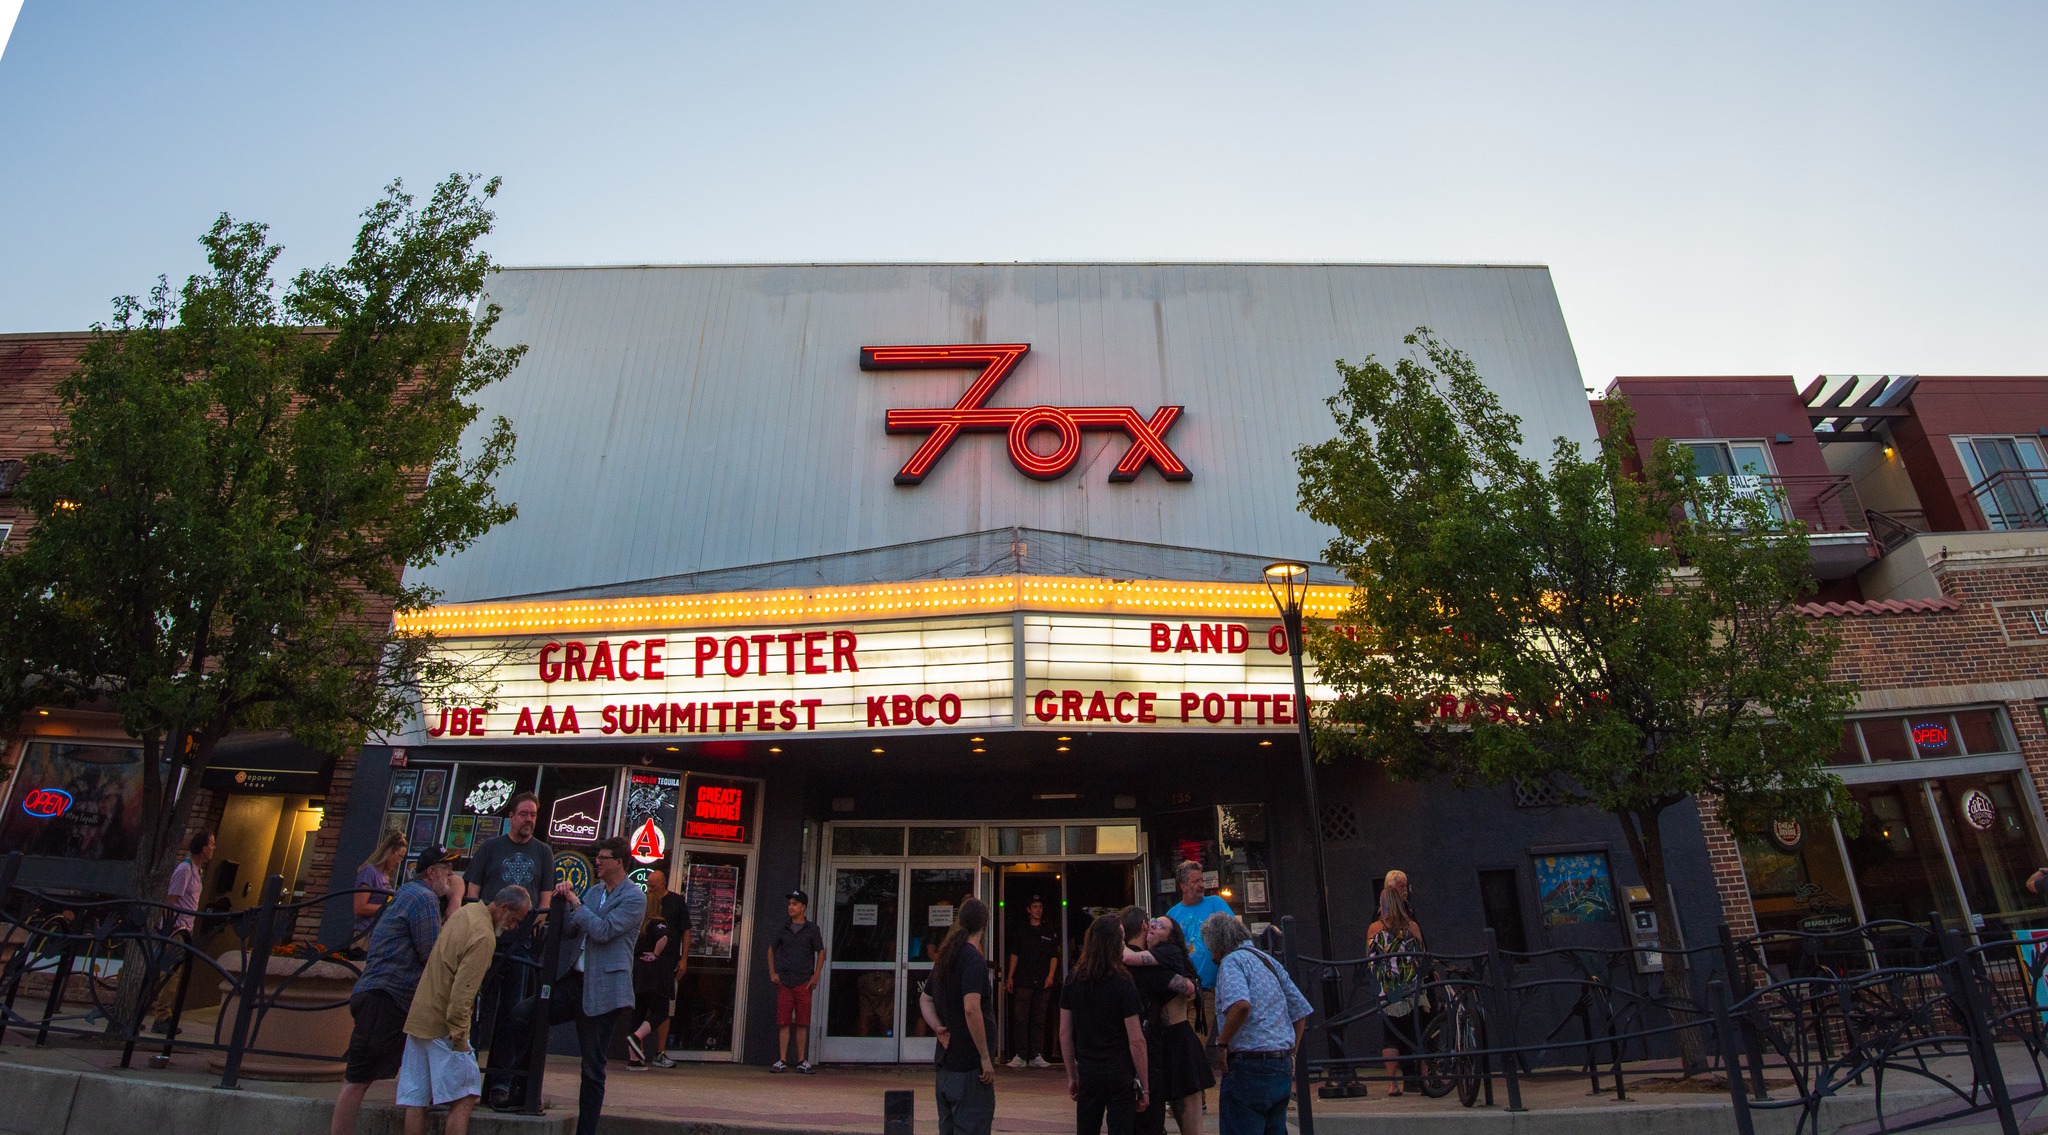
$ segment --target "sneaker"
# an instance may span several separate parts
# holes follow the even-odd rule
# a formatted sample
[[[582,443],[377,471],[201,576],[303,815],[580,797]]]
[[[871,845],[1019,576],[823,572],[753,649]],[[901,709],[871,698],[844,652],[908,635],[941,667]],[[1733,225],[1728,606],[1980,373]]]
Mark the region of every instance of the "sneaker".
[[[677,1067],[677,1062],[665,1052],[656,1054],[648,1060],[652,1067],[663,1069],[671,1069]]]
[[[788,1065],[782,1060],[779,1059],[770,1066],[769,1071],[772,1073],[783,1073],[788,1071]]]
[[[1020,1056],[1013,1056],[1006,1064],[1007,1067],[1020,1069],[1027,1067],[1026,1061]]]
[[[1032,1058],[1029,1062],[1028,1067],[1035,1069],[1046,1069],[1052,1067],[1049,1061],[1041,1056]]]
[[[630,1034],[624,1039],[629,1058],[629,1066],[638,1068],[644,1066],[645,1053],[643,1043],[637,1035]]]
[[[815,1073],[815,1069],[811,1062],[807,1060],[801,1062],[797,1065],[796,1070],[799,1074],[810,1075]]]

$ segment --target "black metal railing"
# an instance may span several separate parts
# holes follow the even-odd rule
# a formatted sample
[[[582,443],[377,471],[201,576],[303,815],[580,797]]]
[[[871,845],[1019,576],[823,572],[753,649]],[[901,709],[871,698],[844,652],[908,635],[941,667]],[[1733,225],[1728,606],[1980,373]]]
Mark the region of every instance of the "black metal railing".
[[[1994,473],[1970,486],[1970,490],[1988,529],[1997,530],[2048,528],[2048,470],[2008,469]]]
[[[262,1047],[255,1043],[269,1014],[335,1011],[348,1007],[348,994],[324,999],[308,995],[313,967],[326,962],[360,977],[360,954],[285,941],[302,914],[376,890],[348,890],[284,902],[282,876],[268,876],[256,906],[225,915],[184,911],[159,901],[59,894],[18,885],[20,854],[0,858],[0,1042],[13,1030],[33,1031],[38,1047],[65,1035],[122,1045],[121,1068],[130,1068],[137,1048],[156,1048],[151,1065],[163,1068],[178,1050],[221,1054],[221,1089],[237,1088],[247,1056],[342,1063],[344,1052],[310,1052]],[[517,993],[505,1000],[529,1008],[525,1055],[497,1073],[517,1083],[525,1112],[540,1114],[552,987],[540,974],[554,972],[566,909],[558,896],[545,928],[540,960],[506,959],[495,980],[518,982]],[[209,1036],[186,1034],[183,1009],[195,974],[219,980],[232,1003],[224,999]],[[217,957],[206,948],[208,924],[233,922],[237,944]],[[138,964],[144,976],[129,992],[130,1007],[120,1006],[121,975]],[[174,919],[192,913],[198,933],[174,933]],[[158,1002],[166,1007],[152,1032],[146,1022]],[[481,998],[499,996],[494,982],[487,982]]]
[[[1322,1097],[1364,1095],[1366,1084],[1399,1077],[1434,1095],[1493,1105],[1498,1084],[1508,1111],[1523,1110],[1523,1084],[1533,1075],[1582,1074],[1593,1092],[1627,1100],[1630,1080],[1650,1068],[1682,1072],[1681,1051],[1687,1049],[1724,1083],[1740,1135],[1754,1135],[1756,1111],[1796,1110],[1796,1132],[1818,1132],[1824,1102],[1852,1086],[1870,1086],[1879,1100],[1872,1132],[1907,1131],[1975,1114],[1993,1113],[2006,1135],[2018,1135],[2017,1106],[2048,1097],[2048,1046],[2044,1038],[2048,944],[2010,939],[1971,942],[1932,914],[1926,924],[1882,921],[1825,933],[1773,932],[1737,940],[1723,926],[1714,944],[1682,951],[1692,987],[1681,996],[1664,985],[1659,950],[1566,948],[1520,953],[1501,951],[1488,930],[1485,951],[1469,954],[1399,952],[1347,959],[1300,956],[1291,917],[1282,920],[1282,951],[1298,985],[1316,1004],[1322,1054],[1296,1061],[1301,1128],[1313,1135],[1313,1092]],[[1938,1102],[1903,1113],[1885,1108],[1886,1077],[1907,1077],[1938,1089]],[[1390,1059],[1358,1045],[1390,1025],[1419,1041],[1415,1055]],[[2008,1084],[1999,1045],[2017,1048],[2033,1070],[2022,1085]],[[1391,991],[1409,1012],[1391,1020],[1385,978],[1419,973],[1420,985]]]

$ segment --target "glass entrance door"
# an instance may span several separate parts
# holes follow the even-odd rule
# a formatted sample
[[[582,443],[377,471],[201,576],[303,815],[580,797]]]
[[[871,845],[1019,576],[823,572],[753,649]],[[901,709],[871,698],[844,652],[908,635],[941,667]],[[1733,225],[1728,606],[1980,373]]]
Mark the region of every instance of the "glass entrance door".
[[[923,1022],[918,1003],[920,987],[930,972],[932,955],[950,927],[962,902],[979,891],[978,865],[969,863],[912,867],[905,864],[834,866],[827,986],[826,1028],[820,1048],[822,1060],[853,1062],[930,1061],[934,1055],[935,1039]]]

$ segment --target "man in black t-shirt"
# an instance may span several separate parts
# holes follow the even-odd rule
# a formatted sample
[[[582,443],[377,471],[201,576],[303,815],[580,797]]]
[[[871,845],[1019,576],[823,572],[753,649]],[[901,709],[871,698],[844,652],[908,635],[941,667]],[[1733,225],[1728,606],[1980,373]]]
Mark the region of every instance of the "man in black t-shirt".
[[[553,853],[548,844],[534,837],[539,809],[537,798],[529,791],[512,796],[506,816],[506,833],[479,844],[464,875],[467,899],[474,902],[497,895],[507,885],[519,885],[535,898],[527,919],[499,936],[492,967],[482,992],[483,1003],[490,1007],[489,1054],[486,1069],[486,1103],[499,1110],[519,1110],[525,1094],[524,1079],[512,1074],[525,1068],[530,1054],[530,1016],[534,1009],[539,947],[535,934],[545,895],[554,885]]]
[[[939,1135],[988,1135],[992,1128],[994,1112],[994,998],[983,948],[989,909],[980,899],[970,897],[961,902],[954,925],[939,948],[931,975],[920,997],[920,1010],[938,1038],[935,1095],[939,1118]]]
[[[1010,1067],[1050,1067],[1042,1053],[1045,1017],[1056,984],[1059,937],[1057,930],[1044,921],[1045,905],[1041,896],[1033,894],[1026,905],[1028,922],[1013,927],[1006,961],[1004,987],[1010,1002]]]
[[[811,1074],[814,1068],[807,1058],[808,1030],[811,1024],[812,996],[820,977],[825,958],[825,943],[816,924],[807,919],[808,896],[799,889],[787,895],[788,922],[776,932],[766,951],[770,977],[777,989],[775,1017],[780,1034],[777,1056],[769,1071],[779,1073],[789,1069],[785,1057],[794,1056],[798,1073]]]

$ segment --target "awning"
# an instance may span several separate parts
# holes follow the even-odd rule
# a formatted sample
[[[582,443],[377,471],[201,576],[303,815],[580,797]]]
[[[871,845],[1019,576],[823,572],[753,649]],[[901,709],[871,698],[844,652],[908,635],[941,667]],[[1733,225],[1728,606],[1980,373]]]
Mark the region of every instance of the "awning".
[[[200,783],[210,790],[246,793],[319,796],[327,791],[334,761],[281,732],[232,736],[217,747]]]

